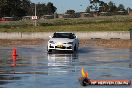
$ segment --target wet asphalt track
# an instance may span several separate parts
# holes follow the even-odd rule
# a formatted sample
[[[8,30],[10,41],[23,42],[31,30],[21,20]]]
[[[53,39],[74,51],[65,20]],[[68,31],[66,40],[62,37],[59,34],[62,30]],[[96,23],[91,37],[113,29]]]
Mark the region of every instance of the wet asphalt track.
[[[91,79],[125,79],[132,80],[132,50],[130,49],[116,49],[96,47],[91,46],[85,47],[80,47],[78,53],[71,54],[66,52],[64,53],[60,52],[56,52],[51,54],[47,54],[46,47],[46,45],[39,46],[35,45],[37,46],[17,46],[17,55],[18,53],[17,62],[17,66],[15,67],[11,67],[12,62],[11,55],[11,49],[14,47],[0,47],[0,88],[83,88],[78,82],[78,78],[82,76],[80,71],[83,66],[87,72],[88,71],[90,80]],[[87,88],[132,88],[132,84],[131,86],[88,86],[84,88]]]

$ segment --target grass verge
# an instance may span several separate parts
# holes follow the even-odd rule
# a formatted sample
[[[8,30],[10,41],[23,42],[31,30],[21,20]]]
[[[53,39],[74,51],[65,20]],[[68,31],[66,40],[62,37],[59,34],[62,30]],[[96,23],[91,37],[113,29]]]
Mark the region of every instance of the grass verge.
[[[31,21],[20,21],[4,23],[0,23],[0,32],[46,32],[63,31],[85,31],[83,32],[90,31],[127,31],[132,28],[132,16],[111,16],[109,17],[96,17],[92,18],[76,19],[58,19],[38,20],[38,26],[36,27],[33,26],[33,22]]]

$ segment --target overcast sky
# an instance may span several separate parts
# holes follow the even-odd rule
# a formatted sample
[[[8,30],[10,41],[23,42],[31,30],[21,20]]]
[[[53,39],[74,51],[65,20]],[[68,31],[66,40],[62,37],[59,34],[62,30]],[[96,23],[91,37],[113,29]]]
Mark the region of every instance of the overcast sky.
[[[51,2],[57,7],[57,12],[59,13],[63,13],[67,11],[65,10],[71,9],[75,10],[77,12],[81,11],[85,11],[87,6],[89,5],[89,0],[31,0],[31,2],[35,2],[36,3],[40,2],[44,3]],[[105,2],[114,1],[112,2],[116,4],[117,5],[122,4],[126,7],[124,8],[131,7],[132,9],[132,0],[101,0]]]

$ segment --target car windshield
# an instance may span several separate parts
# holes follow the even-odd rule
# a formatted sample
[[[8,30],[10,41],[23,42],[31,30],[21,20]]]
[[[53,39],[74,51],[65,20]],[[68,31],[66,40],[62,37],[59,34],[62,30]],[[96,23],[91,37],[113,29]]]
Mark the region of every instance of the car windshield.
[[[74,37],[72,33],[54,33],[53,38],[68,38],[73,39]]]

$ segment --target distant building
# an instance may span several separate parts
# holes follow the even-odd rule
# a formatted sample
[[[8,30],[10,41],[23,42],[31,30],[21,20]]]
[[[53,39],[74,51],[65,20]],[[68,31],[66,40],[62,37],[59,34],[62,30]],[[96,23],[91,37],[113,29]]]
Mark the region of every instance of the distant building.
[[[120,15],[127,15],[129,13],[125,11],[118,11],[117,14]]]
[[[76,14],[58,14],[58,18],[76,18]]]
[[[44,15],[40,18],[47,19],[54,19],[54,15]]]
[[[89,17],[93,17],[93,14],[89,13],[82,13],[81,12],[80,17],[84,18]]]
[[[76,15],[74,14],[63,14],[63,17],[66,18],[76,18]]]
[[[32,16],[24,16],[23,15],[22,20],[32,20]]]
[[[128,15],[129,14],[131,17],[132,15],[132,11],[129,11]]]
[[[64,18],[63,15],[64,14],[58,14],[58,18]]]
[[[14,17],[3,17],[2,16],[1,21],[15,21],[17,19]]]
[[[111,16],[112,14],[113,13],[107,12],[100,12],[100,16]]]

